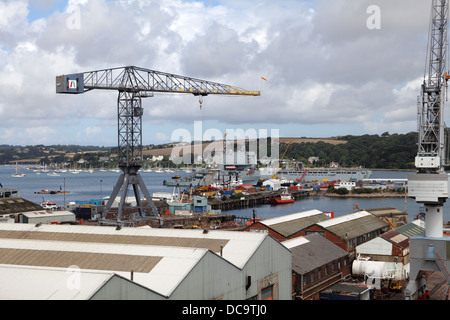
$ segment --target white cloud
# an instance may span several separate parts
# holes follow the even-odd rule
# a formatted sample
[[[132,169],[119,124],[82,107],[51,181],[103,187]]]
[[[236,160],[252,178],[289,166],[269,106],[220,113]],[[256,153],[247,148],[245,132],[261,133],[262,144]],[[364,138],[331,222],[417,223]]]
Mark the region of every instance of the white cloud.
[[[93,127],[89,127],[85,128],[85,133],[88,139],[89,138],[94,138],[97,136],[95,135],[100,135],[102,131],[102,128],[97,126]]]
[[[155,134],[155,138],[160,142],[166,142],[170,141],[170,139],[167,134],[160,132],[159,132]]]
[[[27,20],[26,19],[27,13],[28,15],[27,2],[25,1],[2,1],[0,4],[0,29],[4,32],[10,32],[14,29],[19,27],[21,23]]]
[[[35,126],[37,127],[25,128],[26,129],[11,128],[5,129],[0,136],[2,140],[5,144],[8,141],[15,141],[14,145],[15,144],[23,145],[50,144],[56,144],[55,141],[57,141],[56,130],[50,127],[46,126]]]
[[[324,131],[337,125],[348,127],[348,134],[355,134],[357,130],[383,130],[388,125],[403,131],[416,130],[415,115],[417,89],[416,81],[424,70],[429,4],[420,0],[376,1],[381,10],[381,30],[370,30],[366,28],[367,8],[374,1],[364,0],[263,1],[237,0],[215,1],[211,4],[187,0],[143,1],[72,0],[46,16],[30,22],[28,15],[33,8],[27,5],[27,1],[0,1],[0,112],[4,143],[15,144],[26,136],[11,134],[8,128],[40,128],[46,126],[59,133],[53,137],[54,141],[78,141],[87,133],[97,137],[91,141],[114,141],[113,137],[103,137],[106,131],[101,128],[117,125],[117,93],[96,91],[80,95],[56,95],[55,90],[55,77],[61,74],[132,65],[234,85],[254,90],[262,89],[262,97],[206,97],[203,110],[199,109],[198,98],[191,96],[158,95],[144,101],[144,134],[158,140],[168,133],[155,133],[151,124],[191,124],[195,119],[215,120],[232,126],[244,123],[250,125],[273,124],[279,127],[289,123],[298,124],[298,135],[307,136],[313,126]],[[79,7],[79,29],[68,28],[67,22],[71,15],[67,10],[71,6]],[[56,3],[49,0],[36,0],[33,5],[48,10]],[[269,81],[261,83],[260,76],[265,76]],[[67,128],[77,128],[78,135]],[[336,134],[328,131],[329,137]]]

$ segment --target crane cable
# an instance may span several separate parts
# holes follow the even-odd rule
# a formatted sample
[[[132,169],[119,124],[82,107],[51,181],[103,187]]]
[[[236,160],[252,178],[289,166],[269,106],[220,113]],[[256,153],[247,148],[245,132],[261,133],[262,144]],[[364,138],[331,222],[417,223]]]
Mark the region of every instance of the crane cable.
[[[202,126],[204,125],[205,115],[205,109],[203,105],[204,101],[203,96],[201,95],[199,95],[199,103],[201,115],[201,120]]]

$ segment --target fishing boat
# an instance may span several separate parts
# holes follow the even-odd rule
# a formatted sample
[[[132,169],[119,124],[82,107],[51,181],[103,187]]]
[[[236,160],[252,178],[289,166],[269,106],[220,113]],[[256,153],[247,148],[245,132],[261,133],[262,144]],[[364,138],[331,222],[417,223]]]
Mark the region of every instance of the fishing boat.
[[[295,200],[291,194],[286,191],[281,192],[283,193],[274,196],[270,198],[270,203],[273,204],[280,204],[291,203],[295,202]]]

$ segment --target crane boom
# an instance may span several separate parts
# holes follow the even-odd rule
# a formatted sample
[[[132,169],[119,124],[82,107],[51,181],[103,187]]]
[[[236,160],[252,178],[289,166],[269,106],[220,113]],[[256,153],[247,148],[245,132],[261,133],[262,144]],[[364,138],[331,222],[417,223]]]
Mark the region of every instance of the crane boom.
[[[131,66],[99,70],[73,74],[57,76],[56,93],[80,94],[95,89],[112,90],[116,90],[132,92],[148,92],[171,93],[190,93],[196,95],[223,94],[224,95],[238,95],[259,96],[261,91],[252,91],[229,85],[183,76]]]

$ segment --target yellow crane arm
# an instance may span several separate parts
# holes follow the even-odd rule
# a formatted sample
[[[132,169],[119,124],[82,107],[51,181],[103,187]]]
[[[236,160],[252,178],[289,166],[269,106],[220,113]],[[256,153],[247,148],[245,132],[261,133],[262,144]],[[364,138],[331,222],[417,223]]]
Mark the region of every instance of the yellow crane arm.
[[[276,175],[279,169],[281,163],[284,158],[287,151],[292,142],[292,139],[291,139],[283,154],[282,158],[281,158],[275,171],[272,177],[272,179],[277,179]]]

